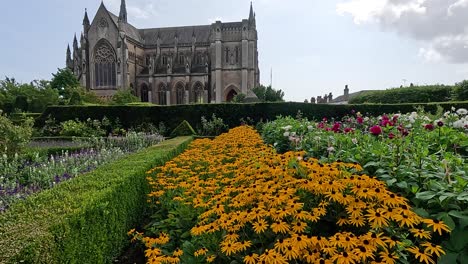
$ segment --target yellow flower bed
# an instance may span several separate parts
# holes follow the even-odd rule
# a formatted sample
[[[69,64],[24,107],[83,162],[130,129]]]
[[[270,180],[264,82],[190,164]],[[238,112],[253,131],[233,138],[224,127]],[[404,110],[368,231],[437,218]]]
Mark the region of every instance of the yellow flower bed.
[[[129,234],[145,243],[148,263],[228,263],[235,261],[243,263],[396,263],[398,259],[407,258],[410,262],[416,260],[423,263],[432,263],[444,252],[440,246],[431,243],[431,237],[449,231],[448,227],[440,221],[422,218],[412,211],[405,198],[388,191],[384,183],[372,177],[350,173],[361,169],[359,165],[342,163],[322,164],[317,159],[307,159],[302,152],[290,152],[280,155],[264,144],[258,133],[249,127],[243,126],[231,130],[213,140],[205,139],[194,141],[188,150],[162,167],[155,168],[147,173],[152,190],[150,196],[152,202],[163,208],[185,206],[198,216],[189,224],[190,235],[183,237],[170,237],[171,230],[152,230],[159,235],[152,238],[133,230]],[[185,250],[183,241],[188,241],[196,248]]]

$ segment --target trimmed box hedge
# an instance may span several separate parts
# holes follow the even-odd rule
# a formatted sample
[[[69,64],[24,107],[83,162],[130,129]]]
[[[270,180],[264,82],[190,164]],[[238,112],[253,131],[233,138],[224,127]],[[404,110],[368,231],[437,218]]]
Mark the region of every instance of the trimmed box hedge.
[[[41,126],[49,115],[53,117],[60,122],[77,118],[81,120],[85,120],[89,118],[101,120],[105,116],[111,120],[118,118],[122,125],[127,128],[131,127],[135,127],[144,123],[149,123],[158,124],[162,121],[168,127],[168,131],[171,131],[184,120],[188,121],[196,129],[200,124],[201,116],[211,117],[213,113],[218,117],[222,118],[227,125],[232,128],[240,124],[240,119],[249,117],[255,121],[265,120],[274,120],[278,115],[289,116],[295,116],[300,110],[304,117],[311,119],[321,119],[324,117],[332,118],[330,117],[340,118],[351,113],[352,110],[358,111],[375,115],[400,112],[404,113],[414,111],[416,107],[420,106],[424,107],[426,111],[435,112],[438,104],[447,110],[453,106],[457,108],[468,108],[468,102],[455,102],[420,104],[373,104],[351,105],[339,105],[296,103],[284,103],[222,104],[201,104],[166,106],[61,106],[49,107],[36,122],[36,126]]]
[[[0,217],[0,263],[111,263],[129,243],[127,232],[139,224],[145,216],[148,209],[147,204],[147,195],[149,191],[145,172],[154,166],[161,165],[183,151],[191,141],[193,137],[179,137],[162,143],[98,168],[92,172],[62,183],[54,188],[32,196],[23,201],[15,204]]]

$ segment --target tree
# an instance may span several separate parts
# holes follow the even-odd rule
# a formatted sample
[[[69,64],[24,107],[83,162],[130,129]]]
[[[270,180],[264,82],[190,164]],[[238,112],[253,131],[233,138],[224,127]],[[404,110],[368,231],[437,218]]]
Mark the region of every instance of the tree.
[[[234,103],[243,103],[245,101],[246,95],[242,93],[235,95],[232,101]]]
[[[75,76],[71,71],[70,69],[66,68],[63,69],[58,69],[57,73],[53,74],[53,78],[51,82],[50,83],[51,88],[56,89],[59,91],[60,95],[67,99],[71,96],[71,92],[70,94],[66,94],[67,88],[75,88],[79,86],[80,86],[80,84],[78,80]]]
[[[284,92],[281,90],[276,90],[274,89],[270,86],[265,87],[267,86],[260,85],[260,86],[253,88],[252,90],[261,102],[283,102]]]
[[[112,98],[112,104],[118,105],[122,105],[130,103],[139,102],[140,102],[140,98],[139,98],[135,96],[131,93],[130,89],[123,89],[125,90],[120,90],[115,93]]]
[[[464,81],[455,84],[455,86],[453,90],[453,99],[459,101],[464,101],[468,100],[468,80],[464,80]]]

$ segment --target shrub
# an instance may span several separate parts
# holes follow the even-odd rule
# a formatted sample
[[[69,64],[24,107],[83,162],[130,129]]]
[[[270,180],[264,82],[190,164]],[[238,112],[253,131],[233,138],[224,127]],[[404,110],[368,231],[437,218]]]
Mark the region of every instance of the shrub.
[[[129,89],[125,89],[123,90],[119,90],[113,95],[111,100],[111,104],[116,105],[123,105],[131,103],[135,103],[140,102],[140,99],[132,94],[131,90]]]
[[[201,118],[201,124],[199,129],[198,130],[199,135],[204,136],[215,136],[219,135],[224,132],[227,131],[228,127],[224,122],[222,118],[218,118],[215,114],[213,114],[211,120],[207,120],[203,115]]]
[[[110,164],[101,167],[93,172],[63,183],[52,189],[31,197],[14,205],[10,209],[0,216],[0,263],[111,263],[128,243],[126,232],[132,227],[141,222],[147,209],[146,203],[148,190],[145,173],[151,167],[161,165],[182,151],[187,145],[191,138],[178,138],[147,149]]]
[[[362,93],[351,98],[349,102],[352,104],[373,103],[395,104],[400,103],[418,103],[441,102],[451,101],[452,94],[452,86],[440,85],[427,85],[425,86],[417,86],[401,88],[396,88],[380,91],[371,91]]]
[[[468,100],[468,80],[465,80],[461,82],[456,84],[454,88],[453,94],[454,100],[463,101],[464,101]]]
[[[213,114],[222,119],[225,124],[232,128],[239,125],[241,118],[249,117],[255,122],[273,120],[279,115],[286,116],[295,116],[300,109],[304,118],[311,120],[320,120],[324,117],[331,118],[341,118],[347,115],[353,111],[364,113],[371,115],[379,115],[384,113],[405,112],[413,112],[417,106],[422,106],[426,111],[436,113],[438,104],[446,111],[451,109],[451,107],[462,108],[468,108],[468,102],[454,102],[450,103],[430,104],[401,104],[337,105],[293,103],[265,103],[243,104],[204,104],[165,106],[61,106],[49,107],[36,122],[36,127],[41,127],[49,114],[59,122],[70,120],[77,118],[83,122],[89,118],[100,120],[105,116],[112,120],[119,119],[122,127],[126,129],[146,123],[158,124],[163,121],[167,126],[168,131],[172,131],[181,121],[186,120],[195,127],[200,127],[202,116],[209,117]]]
[[[0,110],[0,154],[13,154],[21,152],[31,139],[32,133],[33,120],[30,118],[26,118],[22,124],[18,125],[14,125]]]
[[[184,120],[171,132],[170,137],[185,136],[191,136],[196,134],[196,133],[190,124],[185,120]]]

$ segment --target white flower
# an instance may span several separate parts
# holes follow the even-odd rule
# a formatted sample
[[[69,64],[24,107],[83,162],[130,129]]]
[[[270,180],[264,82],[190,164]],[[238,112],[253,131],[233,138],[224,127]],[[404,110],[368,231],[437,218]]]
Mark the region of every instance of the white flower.
[[[327,150],[328,152],[332,152],[336,150],[335,149],[332,145],[331,147],[328,147]]]
[[[468,110],[463,108],[461,108],[457,110],[456,113],[460,115],[467,115],[468,114]]]
[[[457,110],[456,109],[456,108],[452,106],[451,109],[453,111]]]
[[[288,131],[293,127],[290,125],[286,126],[281,128],[284,129],[286,131]]]
[[[296,136],[296,132],[291,132],[291,136],[294,137]]]
[[[370,121],[369,120],[369,117],[365,117],[364,120],[366,122]]]
[[[320,136],[316,136],[315,135],[314,140],[319,141],[321,139]]]
[[[450,113],[449,111],[448,111],[444,113],[444,117],[448,117]]]
[[[278,144],[276,141],[273,146],[276,147]]]
[[[283,136],[285,137],[289,137],[290,133],[288,132],[284,132]]]
[[[459,120],[453,123],[453,127],[456,128],[463,128],[465,125],[465,121],[461,119],[462,120]]]
[[[310,131],[314,130],[313,129],[313,126],[310,125],[306,128]]]
[[[353,144],[357,144],[358,142],[359,141],[355,138],[352,139]]]

